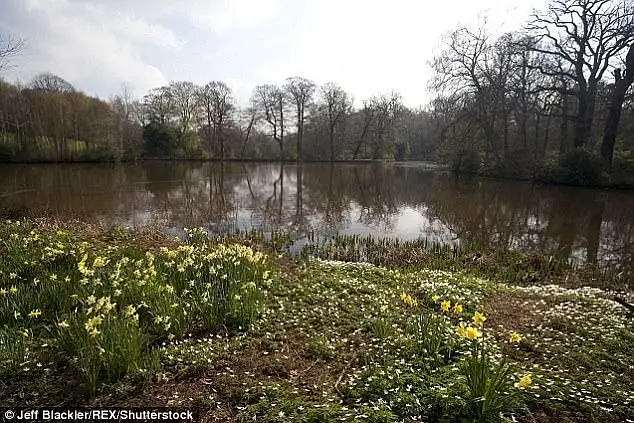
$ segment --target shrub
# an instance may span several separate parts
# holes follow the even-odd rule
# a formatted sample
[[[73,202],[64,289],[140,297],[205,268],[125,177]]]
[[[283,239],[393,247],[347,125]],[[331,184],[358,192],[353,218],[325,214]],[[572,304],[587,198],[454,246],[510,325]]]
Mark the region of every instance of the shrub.
[[[597,185],[605,182],[605,170],[603,161],[599,156],[583,149],[576,149],[561,156],[558,161],[550,161],[543,165],[538,171],[536,175],[536,180],[544,182],[569,184],[573,185],[590,186]]]
[[[475,174],[479,171],[481,164],[481,159],[480,154],[476,151],[472,149],[461,149],[454,153],[450,163],[452,171],[455,173],[464,174]]]

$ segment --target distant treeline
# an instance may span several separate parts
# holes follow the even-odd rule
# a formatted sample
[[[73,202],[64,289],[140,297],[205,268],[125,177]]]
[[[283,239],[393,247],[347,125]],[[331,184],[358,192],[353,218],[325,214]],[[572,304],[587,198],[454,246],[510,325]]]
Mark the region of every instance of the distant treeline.
[[[439,132],[435,131],[431,114],[421,110],[411,110],[403,106],[400,95],[394,92],[377,96],[362,102],[361,108],[353,108],[352,96],[334,83],[318,86],[310,80],[298,77],[288,78],[285,86],[263,85],[255,87],[249,106],[242,108],[237,105],[230,89],[225,83],[216,81],[200,86],[187,82],[172,82],[166,86],[151,90],[140,100],[134,99],[125,91],[108,101],[87,96],[56,75],[45,73],[38,76],[25,88],[0,81],[0,161],[17,161],[130,160],[148,158],[251,159],[324,160],[377,159],[427,159],[433,156]]]

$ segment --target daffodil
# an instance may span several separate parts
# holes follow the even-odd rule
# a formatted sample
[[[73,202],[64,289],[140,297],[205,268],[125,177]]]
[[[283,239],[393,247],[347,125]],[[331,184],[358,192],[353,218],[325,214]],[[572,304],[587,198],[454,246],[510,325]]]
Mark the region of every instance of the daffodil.
[[[482,313],[476,311],[472,319],[475,324],[479,326],[482,326],[487,319]]]
[[[2,288],[0,288],[0,297],[4,296],[9,292],[6,289]]]
[[[474,340],[480,337],[481,336],[481,332],[476,328],[470,326],[465,329],[465,337],[470,340]]]
[[[58,327],[62,328],[66,328],[70,327],[69,323],[65,320],[63,321],[58,323]]]
[[[401,300],[407,304],[411,306],[416,306],[417,304],[417,300],[412,297],[404,292],[402,292],[400,296]]]
[[[462,304],[456,304],[453,310],[455,314],[459,314],[463,312],[463,308]]]
[[[443,300],[441,304],[441,309],[446,312],[448,312],[451,307],[451,301],[449,300]]]
[[[514,385],[517,388],[526,388],[532,384],[532,380],[530,376],[531,375],[524,375]]]
[[[17,292],[17,288],[14,286],[12,286],[9,291],[13,294],[16,294]]]
[[[40,317],[42,313],[39,309],[36,309],[29,312],[28,316],[31,318],[36,318]]]
[[[440,297],[436,294],[434,294],[433,296],[432,294],[432,298],[431,296],[433,302],[435,303],[439,301]]]
[[[466,329],[463,323],[461,323],[456,329],[459,335],[463,337],[466,337]]]
[[[521,338],[520,334],[514,331],[510,334],[510,336],[509,341],[515,344],[520,342],[521,340]]]

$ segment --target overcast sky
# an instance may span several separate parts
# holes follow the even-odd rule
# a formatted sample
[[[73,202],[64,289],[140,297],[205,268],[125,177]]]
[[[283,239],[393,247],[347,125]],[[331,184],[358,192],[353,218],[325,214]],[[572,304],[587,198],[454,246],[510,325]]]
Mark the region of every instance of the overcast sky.
[[[121,91],[125,82],[139,98],[150,88],[163,85],[172,80],[188,80],[200,84],[220,79],[229,84],[242,104],[247,101],[254,86],[263,83],[279,83],[289,76],[305,76],[319,83],[335,81],[352,93],[357,101],[375,94],[393,89],[401,93],[406,105],[413,107],[426,103],[429,99],[426,87],[431,72],[428,63],[441,46],[442,35],[462,24],[476,24],[479,16],[487,15],[489,30],[496,32],[519,29],[532,10],[543,6],[543,0],[315,0],[0,0],[0,29],[24,40],[25,50],[2,75],[5,80],[27,82],[36,74],[45,71],[59,75],[84,92],[106,98]]]

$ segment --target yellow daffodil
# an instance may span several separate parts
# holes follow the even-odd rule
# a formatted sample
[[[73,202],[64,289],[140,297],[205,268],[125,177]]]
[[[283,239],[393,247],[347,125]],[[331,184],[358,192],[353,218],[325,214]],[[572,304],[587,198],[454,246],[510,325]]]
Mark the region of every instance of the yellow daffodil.
[[[0,288],[0,297],[4,296],[9,292],[6,289],[2,288]]]
[[[68,328],[70,326],[68,322],[65,320],[63,321],[58,323],[58,327],[63,328]]]
[[[400,296],[400,299],[407,304],[411,306],[416,306],[417,304],[417,300],[412,297],[404,292],[402,292]]]
[[[439,301],[440,297],[437,295],[435,294],[431,297],[433,302],[436,303]]]
[[[451,301],[449,300],[443,300],[441,304],[441,309],[446,312],[448,312],[451,307]]]
[[[509,337],[510,342],[515,344],[520,342],[521,340],[521,338],[520,334],[514,331],[510,334],[510,339]]]
[[[482,326],[487,319],[482,313],[476,311],[474,314],[473,318],[472,318],[474,323],[479,326]]]
[[[520,388],[526,388],[532,384],[532,380],[530,376],[531,375],[525,375],[520,378],[519,381],[514,384],[515,387]]]
[[[474,340],[480,337],[481,336],[481,332],[476,328],[470,326],[465,329],[465,337],[470,340]]]
[[[464,324],[461,323],[456,329],[459,335],[463,337],[466,337],[466,330]]]
[[[453,310],[455,314],[459,314],[463,312],[463,308],[462,304],[456,304]]]
[[[13,294],[16,294],[17,292],[17,288],[14,286],[12,286],[9,291]]]
[[[31,318],[36,318],[40,317],[42,313],[39,309],[36,309],[29,312],[28,316]]]
[[[99,334],[100,334],[100,331],[93,327],[89,332],[90,336],[95,337]]]

